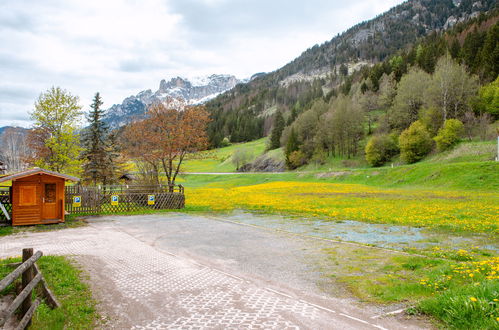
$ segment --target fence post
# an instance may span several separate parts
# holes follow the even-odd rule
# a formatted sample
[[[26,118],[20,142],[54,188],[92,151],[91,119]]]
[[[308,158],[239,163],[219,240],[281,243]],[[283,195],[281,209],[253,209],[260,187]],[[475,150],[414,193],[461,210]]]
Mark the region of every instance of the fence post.
[[[22,275],[22,289],[24,289],[33,279],[34,275],[34,271],[33,266],[32,266],[27,269],[26,269]],[[22,303],[21,310],[21,315],[25,315],[31,307],[32,303],[32,293],[31,291]],[[33,256],[33,248],[26,248],[22,250],[22,261],[23,263]],[[31,320],[28,324],[28,326],[31,322]]]

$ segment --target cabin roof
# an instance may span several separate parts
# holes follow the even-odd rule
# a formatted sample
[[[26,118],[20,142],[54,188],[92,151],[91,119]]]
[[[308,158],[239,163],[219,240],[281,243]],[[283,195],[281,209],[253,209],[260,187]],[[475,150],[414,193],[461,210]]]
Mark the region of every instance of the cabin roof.
[[[80,179],[75,177],[63,174],[48,170],[40,168],[35,168],[4,176],[0,177],[0,183],[6,181],[14,181],[18,179],[38,174],[44,174],[61,178],[66,180],[75,181],[79,181]]]

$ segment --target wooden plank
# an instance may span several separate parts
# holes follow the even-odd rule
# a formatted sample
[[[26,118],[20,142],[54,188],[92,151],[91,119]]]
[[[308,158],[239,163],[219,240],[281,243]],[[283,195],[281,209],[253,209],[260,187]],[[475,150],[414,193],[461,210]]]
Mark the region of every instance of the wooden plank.
[[[17,268],[3,279],[0,282],[0,291],[2,291],[9,285],[17,278],[22,274],[30,267],[43,255],[41,251],[37,251],[33,256],[26,261],[24,262]]]
[[[34,267],[32,266],[27,268],[25,272],[23,272],[22,277],[22,285],[23,291],[30,286],[34,276]],[[22,303],[21,310],[21,315],[26,314],[31,307],[32,303],[32,290],[31,288]],[[22,250],[22,261],[25,262],[29,260],[33,255],[33,248],[26,248]]]
[[[15,312],[24,301],[24,300],[29,298],[31,302],[31,295],[32,291],[41,280],[42,276],[41,274],[37,274],[33,279],[14,300],[9,307],[5,310],[3,312],[0,316],[0,326],[3,326],[8,318]],[[30,306],[31,308],[31,303]]]
[[[31,320],[36,309],[40,304],[41,303],[40,299],[36,299],[36,300],[32,305],[28,311],[24,315],[22,319],[18,325],[15,329],[18,330],[24,330],[31,322]]]

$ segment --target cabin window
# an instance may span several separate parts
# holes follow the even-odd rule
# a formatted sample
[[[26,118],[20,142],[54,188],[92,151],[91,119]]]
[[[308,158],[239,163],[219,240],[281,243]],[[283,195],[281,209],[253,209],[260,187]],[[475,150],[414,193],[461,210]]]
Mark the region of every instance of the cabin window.
[[[45,191],[44,202],[47,203],[55,203],[56,197],[56,184],[45,184]]]
[[[19,189],[20,198],[19,199],[19,206],[33,206],[39,204],[37,203],[36,192],[36,186],[20,186]]]

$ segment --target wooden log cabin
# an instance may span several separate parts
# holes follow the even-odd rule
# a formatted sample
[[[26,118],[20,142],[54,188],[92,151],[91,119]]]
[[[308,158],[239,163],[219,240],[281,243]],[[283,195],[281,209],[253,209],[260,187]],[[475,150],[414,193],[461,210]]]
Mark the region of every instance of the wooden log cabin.
[[[66,180],[75,181],[79,181],[78,178],[39,168],[34,168],[22,172],[0,177],[0,182],[12,181],[11,193],[12,211],[12,226],[58,223],[64,222],[65,214],[65,184]]]

